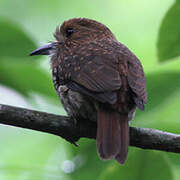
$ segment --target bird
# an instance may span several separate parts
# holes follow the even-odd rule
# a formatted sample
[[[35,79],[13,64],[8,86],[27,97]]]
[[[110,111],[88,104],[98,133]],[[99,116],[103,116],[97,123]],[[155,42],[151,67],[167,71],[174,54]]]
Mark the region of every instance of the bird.
[[[124,164],[127,158],[130,141],[129,130],[129,123],[134,117],[137,108],[143,111],[146,103],[147,103],[146,80],[143,68],[138,58],[123,44],[119,42],[109,28],[98,21],[86,18],[73,18],[63,22],[61,26],[57,26],[54,35],[55,40],[33,51],[29,56],[38,55],[49,55],[52,72],[52,78],[54,86],[62,104],[68,115],[76,121],[83,119],[97,123],[97,130],[96,141],[98,153],[101,159],[106,160],[114,159],[120,164]]]

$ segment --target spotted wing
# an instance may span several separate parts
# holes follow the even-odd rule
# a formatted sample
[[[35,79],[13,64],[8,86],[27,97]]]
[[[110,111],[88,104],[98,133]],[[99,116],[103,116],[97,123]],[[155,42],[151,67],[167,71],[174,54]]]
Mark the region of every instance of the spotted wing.
[[[69,87],[71,87],[71,89],[77,90],[85,94],[89,95],[102,102],[107,102],[112,104],[116,102],[117,98],[116,92],[113,91],[120,89],[121,85],[121,81],[119,72],[118,71],[117,64],[114,59],[112,61],[112,56],[105,54],[107,55],[94,55],[87,58],[87,62],[82,66],[80,70],[76,75],[71,77],[73,81],[69,83]]]

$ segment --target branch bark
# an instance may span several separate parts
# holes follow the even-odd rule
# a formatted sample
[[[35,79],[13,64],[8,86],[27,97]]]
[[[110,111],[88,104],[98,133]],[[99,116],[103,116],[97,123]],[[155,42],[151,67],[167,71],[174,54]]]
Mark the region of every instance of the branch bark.
[[[0,123],[3,124],[35,130],[52,134],[59,136],[76,145],[76,142],[81,138],[89,138],[96,139],[96,123],[89,121],[85,119],[82,119],[75,124],[73,120],[68,117],[64,116],[57,115],[22,108],[5,105],[0,105]],[[130,145],[145,149],[152,149],[171,152],[180,153],[180,135],[161,131],[160,130],[145,128],[130,127]]]

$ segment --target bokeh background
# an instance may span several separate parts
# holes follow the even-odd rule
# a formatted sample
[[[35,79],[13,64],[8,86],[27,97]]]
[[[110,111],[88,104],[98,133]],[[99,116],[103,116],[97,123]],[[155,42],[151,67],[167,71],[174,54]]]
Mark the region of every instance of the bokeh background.
[[[85,17],[94,19],[107,25],[121,42],[128,46],[139,58],[143,65],[147,79],[148,99],[148,103],[144,112],[137,112],[135,119],[132,123],[133,126],[154,128],[176,133],[180,133],[180,121],[179,117],[180,99],[180,62],[178,57],[180,53],[180,1],[160,0],[110,0],[96,0],[98,1],[86,0],[71,1],[59,0],[47,1],[41,0],[0,0],[0,103],[44,111],[64,115],[65,113],[54,90],[51,80],[51,72],[48,57],[29,57],[28,54],[33,50],[39,46],[53,40],[53,33],[56,27],[61,24],[64,20],[75,17]],[[82,139],[78,142],[79,148],[75,147],[59,137],[52,135],[24,129],[1,125],[0,128],[0,180],[77,180],[90,179],[107,180],[111,179],[136,180],[150,180],[154,179],[163,180],[180,180],[180,155],[176,154],[150,150],[146,150],[130,147],[128,159],[124,166],[120,166],[114,161],[103,161],[99,160],[96,150],[96,144],[94,140]]]

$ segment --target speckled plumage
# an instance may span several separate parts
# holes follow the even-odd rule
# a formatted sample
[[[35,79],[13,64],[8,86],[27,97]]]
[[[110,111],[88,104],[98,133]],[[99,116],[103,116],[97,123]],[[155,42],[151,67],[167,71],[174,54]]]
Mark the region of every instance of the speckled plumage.
[[[41,54],[49,54],[51,58],[52,74],[54,86],[68,115],[77,120],[80,119],[87,119],[93,121],[97,121],[98,128],[97,131],[97,147],[99,154],[102,159],[110,159],[114,158],[122,165],[125,161],[128,153],[129,137],[129,128],[128,124],[129,120],[133,119],[137,107],[142,110],[144,110],[144,105],[147,101],[145,77],[141,64],[137,57],[125,46],[121,43],[117,41],[115,37],[109,29],[104,25],[96,21],[84,18],[76,18],[64,22],[61,27],[57,27],[54,36],[56,40],[53,44],[45,47],[44,52],[43,53],[41,48],[33,52],[34,55]]]

